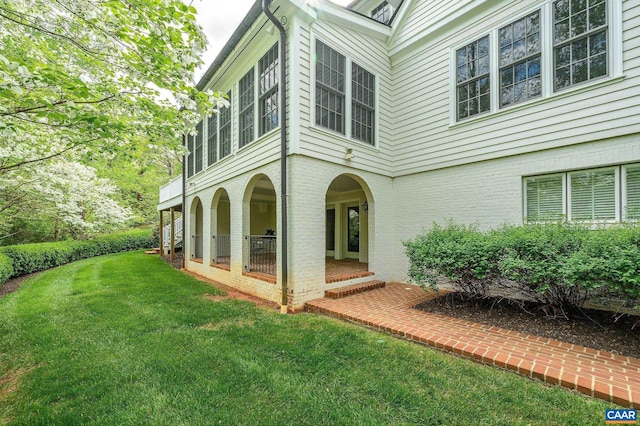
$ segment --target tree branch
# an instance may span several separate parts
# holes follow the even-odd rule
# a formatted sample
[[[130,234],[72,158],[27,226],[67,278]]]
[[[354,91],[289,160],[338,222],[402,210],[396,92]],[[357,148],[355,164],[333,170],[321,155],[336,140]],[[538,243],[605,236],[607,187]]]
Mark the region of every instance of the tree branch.
[[[133,94],[135,93],[121,92],[122,93],[113,94],[98,100],[90,101],[80,101],[62,100],[55,102],[50,105],[54,106],[58,106],[66,103],[70,101],[76,104],[96,104],[104,102],[123,94]],[[39,111],[48,107],[47,105],[41,105],[33,107],[18,109],[11,112],[1,113],[0,112],[0,116],[14,116],[21,113],[34,113]]]
[[[0,167],[0,173],[26,165],[48,160],[54,158],[74,149],[81,145],[83,145],[101,139],[99,138],[92,139],[76,143],[56,153],[43,157],[36,159],[23,161],[6,166]]]
[[[105,55],[99,52],[95,52],[91,50],[79,43],[75,40],[65,35],[56,33],[40,27],[33,25],[28,22],[20,22],[20,21],[8,16],[4,13],[0,13],[0,17],[4,18],[19,25],[25,26],[38,31],[60,38],[64,39],[71,43],[86,53],[95,56],[103,56]],[[10,10],[5,8],[0,7],[0,9],[8,11],[12,13],[14,12]]]

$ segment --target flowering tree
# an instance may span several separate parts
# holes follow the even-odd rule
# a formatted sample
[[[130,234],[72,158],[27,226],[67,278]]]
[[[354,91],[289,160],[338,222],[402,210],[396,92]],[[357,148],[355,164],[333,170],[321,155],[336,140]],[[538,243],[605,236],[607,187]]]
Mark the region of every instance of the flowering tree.
[[[66,167],[69,180],[85,172],[73,162],[93,162],[114,158],[144,140],[166,155],[167,151],[181,153],[181,134],[192,130],[193,124],[223,101],[216,94],[197,91],[193,79],[193,71],[201,62],[201,55],[206,43],[202,30],[195,22],[195,9],[178,0],[0,0],[0,185],[4,191],[0,196],[0,212],[14,211],[39,191],[37,185],[46,173],[64,178],[60,171]],[[73,201],[52,200],[57,207],[71,209],[68,218],[77,217]],[[88,180],[99,186],[105,184],[94,179]],[[96,210],[92,213],[97,220],[100,213]],[[80,188],[69,182],[69,188]]]
[[[100,1],[94,0],[0,0],[0,172],[58,156],[70,151],[81,151],[92,155],[117,152],[134,135],[145,135],[152,143],[177,147],[186,123],[197,122],[196,116],[213,107],[217,99],[213,94],[196,91],[193,82],[193,71],[201,62],[200,57],[206,41],[201,29],[195,22],[195,9],[175,0]],[[181,104],[182,112],[168,99],[177,99]],[[160,92],[165,94],[165,100],[160,100]]]

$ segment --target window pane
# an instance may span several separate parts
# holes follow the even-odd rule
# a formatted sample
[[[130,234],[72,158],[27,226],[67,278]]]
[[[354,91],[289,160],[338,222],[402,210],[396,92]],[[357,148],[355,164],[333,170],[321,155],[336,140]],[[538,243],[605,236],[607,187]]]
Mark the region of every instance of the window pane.
[[[382,3],[372,10],[371,15],[372,19],[373,19],[384,24],[389,24],[393,15],[396,9],[386,1],[383,1]]]
[[[276,44],[259,60],[259,76],[260,74],[259,97],[259,132],[260,136],[278,127],[279,123],[279,112],[278,107],[279,103],[278,76],[279,71],[278,56],[278,44]]]
[[[197,134],[195,137],[195,173],[200,172],[203,168],[203,141],[204,135],[203,131],[204,131],[203,121],[201,120],[196,127]]]
[[[571,183],[571,220],[611,220],[615,219],[615,174],[614,170],[608,170],[606,171],[570,173]]]
[[[345,57],[327,46],[317,39],[316,47],[316,124],[344,134],[344,118],[345,96],[344,89]]]
[[[213,164],[217,161],[217,117],[218,119],[216,112],[210,117],[208,119],[208,137],[207,142],[208,164],[209,166]]]
[[[458,119],[462,119],[468,117],[490,110],[489,56],[489,36],[486,36],[456,51],[457,87],[456,93],[458,110],[457,115]],[[508,34],[500,36],[505,40],[509,39]]]
[[[557,90],[607,75],[607,23],[606,10],[607,2],[598,0],[556,0],[554,4],[554,29],[555,89]]]
[[[362,141],[373,145],[375,144],[374,135],[375,97],[375,76],[354,62],[352,65],[352,137]]]
[[[640,219],[640,167],[633,167],[635,168],[628,167],[626,170],[626,198],[625,215],[627,218]]]
[[[231,96],[231,92],[227,93],[227,98],[229,101],[229,106],[221,109],[219,119],[219,133],[220,145],[219,158],[222,159],[231,154]]]
[[[562,176],[552,176],[550,177],[542,177],[530,178],[526,180],[526,215],[528,221],[560,220],[563,218]]]
[[[254,137],[254,70],[252,69],[239,81],[239,146],[243,147],[253,141]]]

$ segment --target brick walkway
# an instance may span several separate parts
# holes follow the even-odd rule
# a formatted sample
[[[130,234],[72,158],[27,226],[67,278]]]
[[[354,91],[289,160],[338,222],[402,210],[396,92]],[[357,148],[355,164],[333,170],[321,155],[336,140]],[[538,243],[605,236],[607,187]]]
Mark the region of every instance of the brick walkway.
[[[431,298],[434,294],[426,294],[417,286],[392,283],[383,288],[339,299],[320,299],[306,303],[307,311],[327,314],[369,326],[416,341],[468,357],[478,362],[499,366],[529,377],[536,378],[627,407],[640,408],[640,359],[632,358],[545,338],[533,336],[495,327],[410,309],[415,305]]]

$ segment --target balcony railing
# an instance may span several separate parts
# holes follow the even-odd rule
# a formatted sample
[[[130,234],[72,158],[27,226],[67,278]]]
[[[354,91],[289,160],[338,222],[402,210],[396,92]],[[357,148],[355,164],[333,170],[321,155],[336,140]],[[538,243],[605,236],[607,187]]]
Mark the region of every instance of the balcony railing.
[[[230,235],[214,235],[212,238],[212,260],[214,264],[230,265]]]
[[[277,241],[276,236],[244,236],[248,241],[249,257],[248,272],[256,272],[275,276],[277,268],[276,257],[276,253]]]
[[[182,195],[182,175],[177,177],[166,184],[160,187],[159,192],[159,204],[169,200],[173,199],[174,197],[178,197]]]

